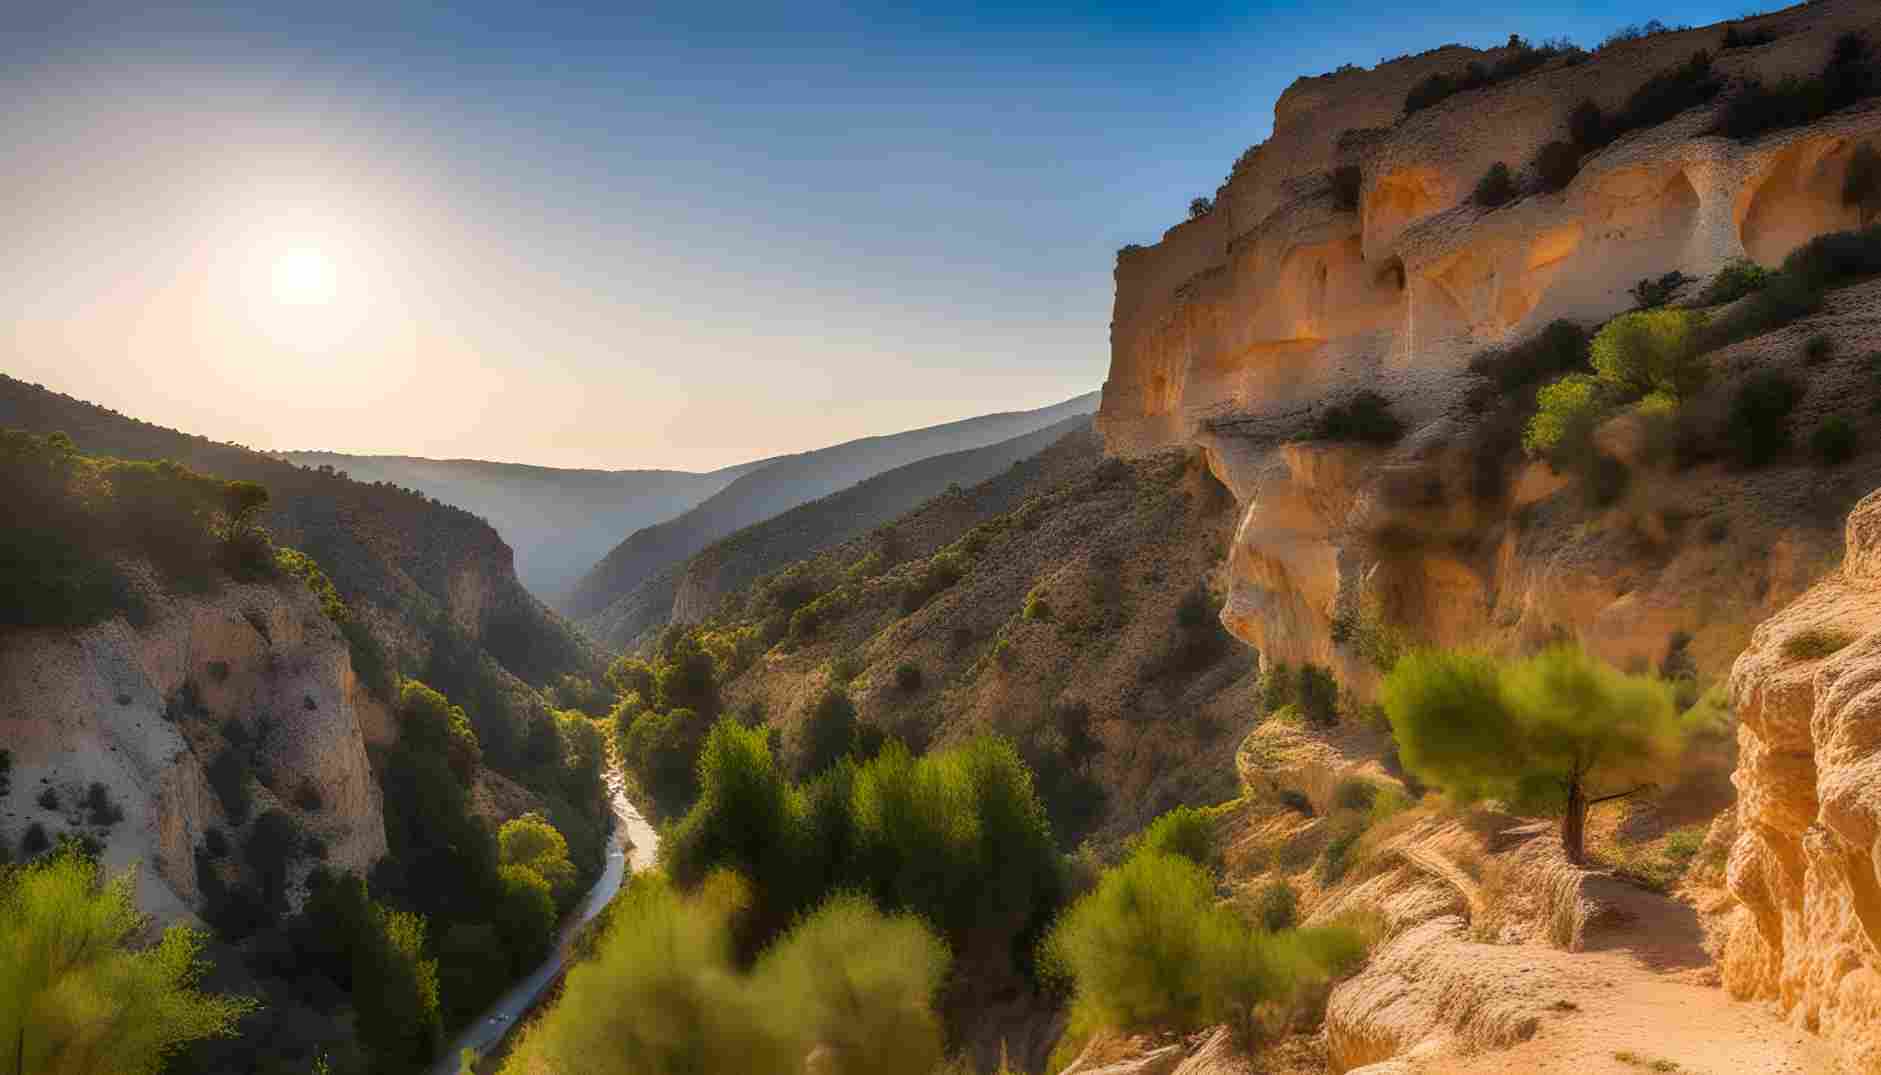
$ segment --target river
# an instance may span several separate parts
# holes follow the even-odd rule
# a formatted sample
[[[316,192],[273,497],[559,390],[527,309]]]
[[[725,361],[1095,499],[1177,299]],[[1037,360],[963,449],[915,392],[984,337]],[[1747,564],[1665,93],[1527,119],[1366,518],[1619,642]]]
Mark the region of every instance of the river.
[[[658,834],[626,798],[618,774],[609,774],[610,803],[616,818],[603,873],[565,924],[549,957],[525,978],[519,980],[453,1039],[430,1070],[430,1075],[457,1075],[462,1049],[470,1048],[480,1056],[500,1042],[553,982],[564,967],[569,946],[575,934],[611,900],[629,874],[652,867],[657,859]]]

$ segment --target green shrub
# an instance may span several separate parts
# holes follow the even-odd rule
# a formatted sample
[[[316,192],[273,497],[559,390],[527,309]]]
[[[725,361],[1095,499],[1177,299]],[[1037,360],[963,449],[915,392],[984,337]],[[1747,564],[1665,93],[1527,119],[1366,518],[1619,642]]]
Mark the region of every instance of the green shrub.
[[[798,780],[806,779],[823,770],[850,753],[857,743],[858,723],[855,706],[844,689],[832,685],[821,693],[792,740],[790,749],[791,769]]]
[[[1376,444],[1387,444],[1397,441],[1404,433],[1403,423],[1391,412],[1389,403],[1380,393],[1363,389],[1346,401],[1330,406],[1321,416],[1313,432],[1314,440],[1355,441]]]
[[[1593,432],[1611,408],[1601,380],[1589,374],[1569,374],[1542,388],[1537,395],[1537,411],[1524,428],[1523,447],[1529,455],[1554,460],[1558,464],[1591,456]]]
[[[1037,588],[1027,594],[1022,610],[1022,618],[1028,621],[1039,622],[1051,622],[1053,618],[1052,608]]]
[[[1512,392],[1586,366],[1588,335],[1581,327],[1570,321],[1556,319],[1535,336],[1509,347],[1489,350],[1471,358],[1470,370],[1489,379],[1496,387],[1506,392]]]
[[[1752,376],[1735,392],[1727,420],[1725,437],[1737,461],[1745,467],[1758,467],[1773,461],[1788,450],[1790,439],[1789,415],[1803,394],[1802,384],[1781,371],[1765,370]]]
[[[1140,850],[1166,853],[1180,856],[1207,869],[1219,871],[1221,865],[1219,849],[1217,845],[1214,820],[1207,811],[1182,805],[1161,815],[1141,835],[1137,845]]]
[[[954,550],[948,549],[935,554],[904,586],[900,603],[902,614],[907,615],[919,610],[937,595],[963,579],[970,566],[965,556]]]
[[[1675,400],[1685,399],[1702,389],[1710,373],[1702,354],[1704,314],[1682,309],[1654,309],[1621,315],[1604,326],[1591,342],[1590,358],[1597,375],[1621,393],[1623,399],[1635,399],[1653,393],[1663,393]]]
[[[207,935],[178,924],[168,928],[153,942],[141,935],[149,923],[135,906],[133,878],[128,874],[105,877],[95,862],[68,850],[36,863],[0,870],[0,949],[9,955],[0,965],[0,1033],[9,1070],[68,1073],[161,1071],[167,1058],[192,1040],[232,1035],[240,1019],[257,1006],[248,998],[202,993],[196,986],[209,965],[202,957]]]
[[[1805,342],[1803,350],[1805,364],[1819,365],[1828,361],[1835,354],[1836,346],[1834,338],[1825,333],[1817,333],[1810,336]]]
[[[1776,274],[1745,258],[1737,258],[1727,263],[1711,280],[1696,300],[1700,306],[1714,306],[1733,302],[1749,294],[1762,290]]]
[[[1830,416],[1811,436],[1811,451],[1818,461],[1824,465],[1832,466],[1842,464],[1855,456],[1858,446],[1857,434],[1851,424],[1840,416]]]
[[[1258,889],[1254,897],[1252,910],[1257,923],[1269,932],[1277,932],[1294,927],[1297,923],[1298,911],[1297,895],[1291,883],[1283,879],[1270,882]]]
[[[1191,219],[1198,219],[1212,213],[1215,207],[1213,199],[1205,197],[1198,197],[1191,200],[1189,207],[1189,215]]]
[[[1310,662],[1301,665],[1298,686],[1299,704],[1301,711],[1308,721],[1323,726],[1329,726],[1338,720],[1338,684],[1330,670]]]
[[[1366,830],[1363,815],[1355,818],[1342,819],[1322,851],[1316,866],[1316,877],[1321,885],[1327,887],[1338,884],[1344,877],[1351,865],[1353,847]]]
[[[1340,781],[1334,790],[1333,804],[1336,809],[1368,812],[1379,792],[1379,786],[1368,780],[1352,777]]]
[[[48,811],[57,811],[60,806],[60,799],[57,789],[51,785],[42,789],[36,800],[41,808]]]
[[[1656,126],[1691,108],[1706,104],[1715,98],[1722,86],[1713,69],[1711,58],[1706,51],[1696,52],[1685,64],[1655,74],[1632,93],[1622,111],[1604,125],[1602,136],[1610,141],[1629,131]]]
[[[1262,713],[1273,714],[1297,701],[1298,680],[1293,667],[1289,663],[1266,661],[1258,681],[1257,688]]]
[[[1786,277],[1793,277],[1811,291],[1829,290],[1881,274],[1881,226],[1872,226],[1859,230],[1831,233],[1815,237],[1785,257],[1783,272]]]
[[[92,782],[82,804],[86,810],[88,822],[96,826],[110,826],[122,821],[124,817],[123,809],[111,801],[107,787],[102,782]]]
[[[21,849],[23,857],[30,858],[44,852],[51,846],[51,842],[43,823],[35,821],[29,824],[22,839]]]
[[[1429,108],[1458,93],[1489,87],[1535,70],[1555,57],[1567,55],[1571,64],[1577,51],[1564,43],[1549,42],[1537,47],[1517,35],[1511,35],[1508,44],[1509,53],[1493,65],[1487,66],[1479,62],[1471,62],[1460,72],[1445,72],[1433,73],[1415,85],[1407,94],[1404,107],[1407,115]]]
[[[1514,200],[1519,193],[1510,170],[1505,163],[1498,161],[1489,167],[1472,192],[1472,201],[1478,206],[1485,208],[1497,208]]]
[[[1808,77],[1791,76],[1771,86],[1754,79],[1728,101],[1719,128],[1720,133],[1741,141],[1751,140],[1773,131],[1805,126],[1881,91],[1881,61],[1862,35],[1851,33],[1838,38],[1829,61],[1820,74]]]
[[[225,749],[216,756],[206,772],[208,783],[216,793],[224,814],[231,823],[238,826],[246,822],[250,807],[250,795],[247,784],[251,772],[245,754],[233,749]]]
[[[1761,46],[1776,40],[1777,35],[1769,29],[1748,30],[1740,28],[1739,23],[1731,23],[1726,26],[1721,45],[1721,50],[1728,50]]]
[[[1077,901],[1044,942],[1043,965],[1073,988],[1071,1031],[1087,1033],[1099,1027],[1184,1030],[1214,1023],[1228,1023],[1248,1042],[1258,1035],[1257,1010],[1268,1004],[1285,1004],[1351,966],[1363,954],[1364,942],[1354,931],[1336,928],[1275,933],[1249,927],[1215,901],[1214,883],[1207,871],[1178,856],[1145,851],[1104,874],[1096,889]]]
[[[1634,299],[1635,310],[1646,310],[1661,307],[1668,303],[1678,290],[1693,279],[1680,271],[1674,270],[1655,278],[1642,278],[1629,290]]]
[[[647,709],[636,715],[619,739],[619,752],[623,765],[653,802],[660,813],[670,816],[683,812],[691,803],[697,792],[695,763],[709,727],[705,719],[688,709],[682,708],[663,713]]]
[[[923,681],[923,673],[919,666],[909,662],[902,662],[895,668],[895,682],[897,689],[904,693],[914,693],[921,688]]]
[[[1581,167],[1582,151],[1571,142],[1556,140],[1542,145],[1532,165],[1543,193],[1553,193],[1564,189],[1577,175]]]
[[[1830,627],[1811,627],[1795,633],[1785,639],[1781,647],[1784,656],[1793,660],[1812,660],[1824,658],[1838,652],[1855,641],[1854,635],[1842,629]]]

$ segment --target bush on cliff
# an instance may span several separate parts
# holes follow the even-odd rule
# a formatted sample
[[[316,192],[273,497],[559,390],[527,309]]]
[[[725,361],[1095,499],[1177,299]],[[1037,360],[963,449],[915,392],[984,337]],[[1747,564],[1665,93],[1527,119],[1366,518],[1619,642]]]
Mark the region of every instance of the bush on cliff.
[[[1881,57],[1862,34],[1848,32],[1837,39],[1828,62],[1817,76],[1786,78],[1772,86],[1753,79],[1727,103],[1718,131],[1739,141],[1749,141],[1771,132],[1803,126],[1881,92]]]
[[[1562,810],[1561,842],[1570,862],[1583,861],[1586,809],[1594,803],[1630,795],[1664,778],[1677,761],[1680,731],[1670,686],[1653,677],[1625,675],[1576,648],[1559,646],[1511,663],[1474,653],[1428,650],[1406,655],[1386,678],[1380,694],[1406,770],[1427,784],[1441,788],[1459,801],[1487,798]]]
[[[1803,386],[1792,377],[1779,371],[1766,370],[1753,375],[1735,393],[1726,419],[1725,438],[1736,461],[1744,467],[1759,467],[1775,460],[1788,450],[1790,442],[1789,416],[1803,395]]]
[[[1471,200],[1482,208],[1497,208],[1514,200],[1519,193],[1509,168],[1504,162],[1496,162],[1489,167],[1474,189]]]
[[[1659,393],[1674,401],[1688,399],[1703,388],[1709,377],[1709,365],[1701,355],[1706,321],[1703,314],[1683,309],[1653,309],[1624,314],[1607,323],[1591,342],[1590,357],[1595,373],[1625,401]]]
[[[1389,402],[1379,392],[1362,390],[1345,401],[1329,406],[1322,414],[1313,431],[1313,439],[1335,441],[1353,441],[1375,444],[1388,444],[1396,441],[1404,434],[1403,422],[1392,413]]]
[[[1342,926],[1273,932],[1247,924],[1215,900],[1215,880],[1208,870],[1181,856],[1146,848],[1102,876],[1095,890],[1080,899],[1056,925],[1043,944],[1041,965],[1072,992],[1070,1036],[1079,1039],[1100,1028],[1185,1030],[1216,1023],[1230,1024],[1246,1044],[1260,1037],[1263,1016],[1276,1007],[1285,1010],[1362,959],[1366,940],[1356,931]]]

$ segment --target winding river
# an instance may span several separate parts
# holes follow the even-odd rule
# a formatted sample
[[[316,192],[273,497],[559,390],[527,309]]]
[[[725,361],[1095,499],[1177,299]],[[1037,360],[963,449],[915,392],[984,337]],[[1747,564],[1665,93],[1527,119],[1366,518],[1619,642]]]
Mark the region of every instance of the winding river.
[[[652,867],[657,859],[658,834],[626,798],[618,774],[609,774],[610,804],[617,818],[603,873],[565,924],[549,957],[526,977],[518,981],[457,1035],[429,1070],[431,1075],[457,1075],[461,1050],[469,1048],[481,1056],[501,1041],[555,980],[565,965],[569,944],[579,929],[603,909],[630,873]]]

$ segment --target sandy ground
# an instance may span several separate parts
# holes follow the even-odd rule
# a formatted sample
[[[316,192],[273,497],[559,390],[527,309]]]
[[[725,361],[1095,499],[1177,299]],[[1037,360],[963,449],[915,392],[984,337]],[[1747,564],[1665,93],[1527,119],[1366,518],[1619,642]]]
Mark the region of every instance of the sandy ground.
[[[1821,1039],[1786,1023],[1763,1004],[1736,1001],[1715,984],[1716,972],[1702,947],[1702,929],[1690,906],[1616,881],[1596,881],[1592,895],[1617,912],[1588,928],[1586,950],[1577,954],[1535,946],[1535,964],[1555,970],[1568,985],[1534,1037],[1508,1050],[1463,1057],[1431,1057],[1417,1070],[1448,1075],[1501,1075],[1520,1072],[1554,1072],[1575,1075],[1619,1075],[1650,1071],[1722,1075],[1830,1074],[1839,1070],[1832,1050]]]

